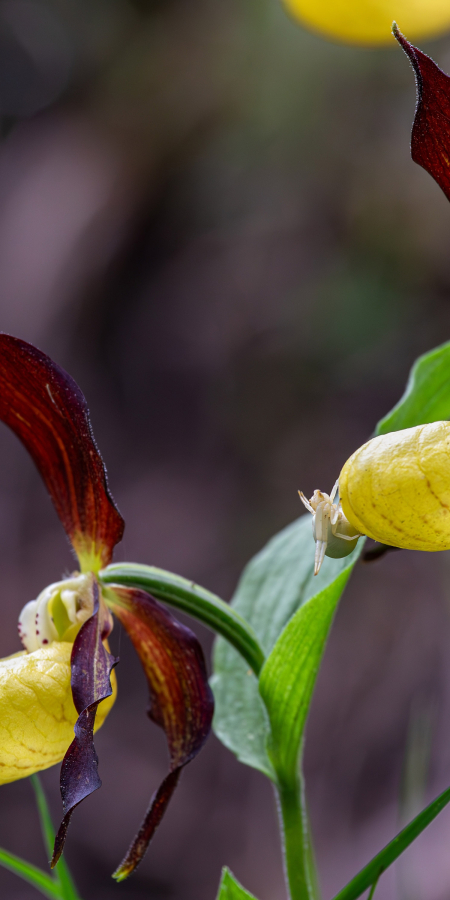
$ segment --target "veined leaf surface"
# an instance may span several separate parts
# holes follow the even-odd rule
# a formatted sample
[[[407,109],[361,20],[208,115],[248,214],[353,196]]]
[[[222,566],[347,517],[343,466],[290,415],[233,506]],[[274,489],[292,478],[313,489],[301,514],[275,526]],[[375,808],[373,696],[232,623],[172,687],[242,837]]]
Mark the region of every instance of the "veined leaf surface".
[[[315,683],[325,644],[337,605],[351,572],[351,565],[344,570],[319,593],[301,606],[284,629],[267,660],[260,677],[260,691],[270,718],[271,732],[268,747],[269,754],[280,782],[290,782],[295,779],[306,720]]]
[[[283,629],[298,609],[337,581],[344,572],[350,572],[360,553],[362,542],[349,557],[338,560],[326,558],[318,575],[314,576],[314,546],[310,514],[301,517],[274,537],[246,567],[231,604],[252,626],[266,654],[270,653]],[[216,709],[213,726],[218,737],[242,762],[259,770],[275,781],[276,774],[267,750],[267,742],[270,734],[269,719],[259,692],[257,678],[239,655],[224,639],[219,638],[215,646],[212,684],[216,703]]]

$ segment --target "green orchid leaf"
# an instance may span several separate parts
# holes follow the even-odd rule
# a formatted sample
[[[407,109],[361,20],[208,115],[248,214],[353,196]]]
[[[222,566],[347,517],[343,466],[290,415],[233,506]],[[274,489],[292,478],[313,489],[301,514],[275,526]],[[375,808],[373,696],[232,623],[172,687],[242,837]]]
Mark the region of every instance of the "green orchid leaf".
[[[301,517],[273,538],[245,569],[232,602],[232,608],[247,620],[253,628],[265,653],[270,653],[282,631],[295,613],[336,581],[344,573],[350,572],[360,553],[362,540],[350,556],[340,559],[326,558],[318,575],[314,577],[314,543],[309,514]],[[274,765],[267,748],[270,731],[269,719],[259,691],[257,678],[232,646],[220,637],[216,643],[214,653],[214,674],[211,682],[216,700],[216,710],[213,725],[216,735],[241,761],[261,771],[274,781],[278,781]]]
[[[370,887],[377,882],[381,875],[404,851],[433,820],[450,801],[450,788],[448,788],[435,799],[404,828],[399,832],[395,838],[391,841],[335,896],[333,900],[356,900]]]
[[[58,882],[39,868],[23,860],[19,857],[1,848],[0,849],[0,865],[12,872],[22,879],[30,884],[43,895],[51,900],[63,900],[63,896]]]
[[[144,590],[155,598],[187,613],[227,639],[240,653],[254,672],[258,675],[264,661],[264,654],[251,627],[231,606],[209,591],[182,577],[155,567],[140,564],[121,563],[110,565],[99,573],[100,581],[105,585],[117,584]]]
[[[228,868],[224,867],[218,893],[216,900],[257,900],[254,896],[245,890],[234,877]]]
[[[259,681],[260,692],[269,715],[271,730],[268,746],[268,751],[280,784],[291,784],[297,780],[298,762],[306,720],[315,683],[325,644],[337,605],[351,573],[351,564],[335,578],[329,585],[300,607],[283,631],[263,668]]]
[[[405,392],[397,404],[378,424],[375,434],[379,435],[423,424],[450,419],[450,341],[417,358],[410,373]]]
[[[267,660],[260,676],[259,687],[269,717],[270,729],[267,746],[268,754],[276,774],[280,805],[283,821],[285,863],[292,897],[309,899],[318,896],[318,888],[307,818],[304,805],[303,787],[300,762],[304,730],[319,667],[336,608],[352,569],[351,564],[321,591],[301,606],[285,627]]]
[[[275,783],[276,775],[266,749],[266,745],[269,733],[269,721],[258,688],[258,680],[252,671],[233,648],[229,648],[220,638],[220,645],[216,647],[214,654],[214,674],[210,681],[215,700],[215,714],[213,720],[213,729],[216,735],[226,747],[234,753],[239,761],[260,771]]]

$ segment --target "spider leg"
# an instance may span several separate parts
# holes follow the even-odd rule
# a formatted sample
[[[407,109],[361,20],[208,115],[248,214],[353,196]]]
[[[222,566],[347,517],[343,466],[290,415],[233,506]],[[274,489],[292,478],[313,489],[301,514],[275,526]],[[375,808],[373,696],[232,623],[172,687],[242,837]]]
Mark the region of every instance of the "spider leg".
[[[349,541],[353,541],[357,539],[362,536],[360,533],[358,533],[352,536],[350,535],[346,535],[342,534],[335,530],[334,535],[334,536],[338,537],[341,539]]]
[[[338,522],[340,512],[340,508],[332,504],[331,508],[330,517],[330,522],[332,527],[333,535],[335,532],[333,526],[336,526]]]
[[[304,505],[309,512],[314,515],[315,511],[305,496],[301,491],[298,491],[301,500]]]
[[[333,487],[332,491],[330,495],[330,501],[333,503],[335,497],[339,486],[339,479],[337,479]]]
[[[314,571],[314,575],[317,575],[321,567],[324,558],[327,545],[327,541],[321,541],[317,540],[316,543],[315,548]]]

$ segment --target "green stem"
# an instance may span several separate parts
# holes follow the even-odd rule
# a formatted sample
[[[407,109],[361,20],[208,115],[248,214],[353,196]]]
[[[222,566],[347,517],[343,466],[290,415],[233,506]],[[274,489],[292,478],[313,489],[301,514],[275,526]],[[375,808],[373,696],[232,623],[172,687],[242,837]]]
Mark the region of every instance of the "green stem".
[[[307,820],[307,844],[305,853],[307,870],[311,888],[311,894],[312,900],[321,900],[321,893],[315,856],[313,839],[312,835],[310,818],[307,804],[306,803],[304,814]]]
[[[30,777],[35,794],[39,815],[42,833],[47,854],[49,859],[52,857],[55,837],[55,833],[52,822],[50,812],[42,785],[38,775],[35,774]],[[61,857],[53,871],[53,876],[59,887],[61,900],[81,900],[74,883],[68,867],[63,857]]]
[[[371,888],[368,898],[368,900],[373,900],[373,898],[378,882],[379,878],[377,878],[374,882]]]
[[[281,821],[285,871],[289,892],[290,900],[312,900],[313,894],[309,872],[308,851],[308,825],[304,801],[303,780],[300,775],[296,784],[278,786],[279,810]]]
[[[34,774],[30,778],[31,783],[35,794],[36,804],[37,804],[42,834],[45,846],[46,853],[48,858],[52,858],[55,835],[48,806],[43,788],[38,775]]]
[[[157,599],[177,608],[197,619],[222,636],[237,649],[258,677],[265,659],[263,651],[251,626],[228,604],[215,595],[198,585],[172,573],[154,567],[137,564],[115,564],[107,567],[99,573],[99,580],[105,585],[121,585],[146,591]]]

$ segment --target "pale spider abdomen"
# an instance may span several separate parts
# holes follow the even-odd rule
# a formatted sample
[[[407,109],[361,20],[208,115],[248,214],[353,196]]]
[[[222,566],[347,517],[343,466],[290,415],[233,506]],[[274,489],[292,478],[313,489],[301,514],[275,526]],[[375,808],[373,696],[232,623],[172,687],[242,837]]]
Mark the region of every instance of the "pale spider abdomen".
[[[342,558],[349,555],[355,549],[360,533],[355,534],[354,541],[348,541],[344,540],[340,537],[333,534],[330,520],[328,520],[326,539],[327,544],[325,552],[325,556],[336,559]],[[354,536],[355,530],[351,524],[342,519],[339,523],[339,532],[349,536]],[[315,517],[313,517],[312,524],[314,541],[316,539]]]

